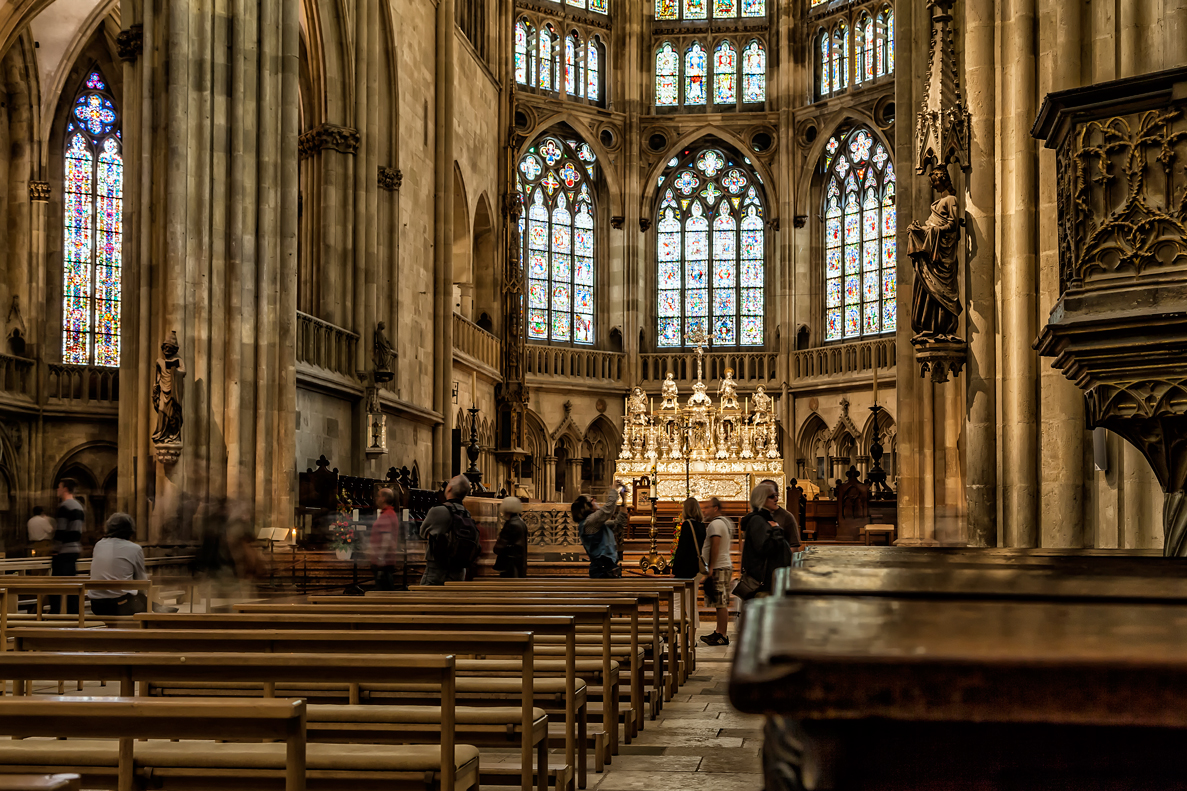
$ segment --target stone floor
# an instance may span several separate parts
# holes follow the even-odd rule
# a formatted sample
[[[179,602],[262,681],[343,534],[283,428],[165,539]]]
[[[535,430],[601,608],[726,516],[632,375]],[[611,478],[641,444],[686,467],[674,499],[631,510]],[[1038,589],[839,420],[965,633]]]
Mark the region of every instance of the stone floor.
[[[673,700],[665,704],[658,720],[647,722],[645,730],[629,745],[623,745],[603,775],[590,775],[589,789],[600,791],[761,791],[763,784],[759,754],[762,741],[762,717],[740,714],[728,703],[727,688],[732,647],[716,648],[700,644],[697,669]]]

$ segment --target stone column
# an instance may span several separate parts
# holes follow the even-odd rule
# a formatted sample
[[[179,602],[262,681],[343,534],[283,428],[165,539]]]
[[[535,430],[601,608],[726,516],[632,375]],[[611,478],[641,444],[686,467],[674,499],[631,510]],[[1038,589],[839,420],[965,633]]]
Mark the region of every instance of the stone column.
[[[454,94],[456,42],[454,33],[455,0],[438,0],[436,31],[435,128],[434,279],[434,310],[433,319],[434,341],[434,409],[443,416],[443,423],[435,427],[433,476],[436,482],[446,479],[449,473],[451,433],[453,426],[453,415],[449,404],[453,370],[452,293],[454,277],[453,269],[454,139]]]
[[[1084,397],[1078,387],[1051,365],[1043,364],[1040,373],[1041,453],[1040,457],[1039,544],[1044,547],[1080,547],[1084,545],[1084,442],[1085,434]],[[1039,29],[1043,50],[1040,56],[1039,95],[1080,85],[1080,51],[1081,31],[1080,8],[1074,4],[1054,3],[1040,14]],[[1057,240],[1058,217],[1055,151],[1042,146],[1039,151],[1039,211],[1037,217],[1039,232],[1039,298],[1037,323],[1044,324],[1059,295],[1059,254]]]
[[[1037,388],[1037,354],[1031,347],[1036,337],[1036,156],[1030,129],[1036,115],[1035,0],[1005,0],[1002,38],[1004,55],[1001,73],[1003,99],[1002,140],[999,158],[1003,175],[1001,244],[1004,263],[1001,274],[1002,314],[1002,411],[1003,527],[1006,546],[1035,547],[1038,497]]]
[[[967,518],[967,539],[970,546],[997,546],[997,353],[995,289],[997,273],[996,228],[995,94],[996,90],[995,0],[967,0],[958,8],[963,12],[966,98],[971,115],[970,172],[964,175],[966,220],[966,283],[967,305],[964,322],[969,351],[964,377],[966,390],[965,451]]]
[[[555,496],[556,482],[556,464],[557,458],[551,454],[544,457],[543,476],[542,482],[539,486],[537,494],[543,502],[551,502]]]
[[[583,460],[580,457],[567,459],[568,470],[566,472],[566,482],[564,497],[566,502],[571,502],[582,493],[582,480],[581,480]]]

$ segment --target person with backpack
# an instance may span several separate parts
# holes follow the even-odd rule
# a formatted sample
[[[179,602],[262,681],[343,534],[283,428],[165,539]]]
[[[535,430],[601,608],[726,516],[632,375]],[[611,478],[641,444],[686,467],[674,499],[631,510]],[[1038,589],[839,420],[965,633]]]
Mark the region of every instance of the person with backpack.
[[[621,576],[617,543],[613,527],[613,520],[622,492],[620,483],[615,481],[615,485],[606,495],[605,504],[600,506],[596,500],[588,495],[579,495],[570,508],[573,521],[577,523],[579,536],[590,560],[589,578],[615,578]]]
[[[461,581],[465,579],[466,573],[481,553],[480,534],[470,514],[463,504],[464,499],[472,491],[470,481],[463,474],[451,479],[445,490],[445,503],[429,510],[421,526],[420,536],[427,541],[426,556],[426,568],[420,584],[440,586],[447,581]]]
[[[792,565],[792,549],[785,531],[775,519],[774,512],[778,507],[778,492],[768,484],[761,483],[751,492],[750,501],[752,511],[743,519],[742,528],[745,533],[742,554],[742,576],[732,592],[743,600],[768,595],[772,592],[772,579],[776,569]]]

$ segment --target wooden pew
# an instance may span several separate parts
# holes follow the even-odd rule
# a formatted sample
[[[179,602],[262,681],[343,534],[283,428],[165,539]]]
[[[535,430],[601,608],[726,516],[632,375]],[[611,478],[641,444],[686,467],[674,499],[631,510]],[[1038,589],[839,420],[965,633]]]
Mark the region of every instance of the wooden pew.
[[[305,704],[301,701],[217,700],[165,701],[124,698],[13,697],[0,700],[0,734],[23,737],[88,738],[99,732],[119,739],[108,743],[117,746],[115,790],[134,791],[135,762],[143,764],[152,762],[145,754],[161,745],[135,746],[134,739],[215,739],[226,738],[284,740],[284,791],[304,791],[306,784]],[[59,743],[18,741],[0,745],[0,773],[27,774],[29,765],[14,764],[14,760],[29,761],[34,767],[46,758],[38,753],[43,745],[55,746]],[[88,776],[87,787],[95,787]],[[201,769],[201,763],[187,769]]]
[[[419,631],[437,629],[456,632],[487,631],[498,629],[529,630],[536,634],[564,636],[564,655],[566,663],[564,712],[566,733],[565,762],[578,768],[579,785],[583,786],[585,762],[585,684],[581,689],[582,702],[579,707],[575,671],[576,647],[576,623],[571,616],[399,616],[334,614],[330,615],[306,614],[166,614],[140,613],[134,617],[143,630],[197,629],[254,629],[282,627],[286,629]],[[581,744],[580,755],[577,748],[579,740]]]
[[[640,642],[639,611],[640,600],[636,597],[617,596],[613,598],[593,597],[578,599],[567,599],[563,602],[545,597],[509,597],[494,603],[489,595],[472,595],[450,588],[428,594],[412,592],[369,592],[365,597],[349,596],[309,596],[308,601],[312,604],[332,604],[353,605],[360,602],[365,606],[373,602],[384,604],[454,605],[485,608],[481,612],[495,614],[506,613],[508,606],[533,615],[540,608],[560,607],[593,605],[608,607],[611,617],[629,619],[628,632],[631,636],[629,655],[629,677],[620,676],[620,680],[627,686],[632,707],[627,712],[635,718],[634,728],[628,730],[628,737],[644,727],[644,700],[639,649]],[[618,630],[612,620],[611,625],[612,634]],[[578,625],[578,635],[586,627]],[[622,713],[621,696],[619,710]],[[247,608],[253,605],[240,605]]]
[[[587,625],[599,629],[595,637],[601,648],[600,674],[603,686],[603,709],[604,746],[599,752],[599,764],[611,761],[611,756],[619,753],[617,671],[614,666],[610,611],[609,605],[575,604],[530,607],[518,602],[514,608],[515,615],[558,615],[572,617],[579,628]],[[424,615],[435,613],[451,616],[498,616],[507,614],[508,607],[493,605],[467,605],[425,601],[403,604],[401,599],[384,600],[376,596],[369,600],[364,597],[340,597],[349,601],[343,603],[237,604],[232,607],[233,612],[275,614],[300,613],[323,613],[405,615]],[[631,666],[638,664],[637,637],[633,637],[628,649],[634,656]],[[537,650],[548,641],[548,636],[540,635],[536,641]],[[574,638],[579,641],[586,635],[578,635]]]
[[[861,596],[797,595],[749,602],[742,616],[730,686],[730,701],[742,711],[769,715],[763,754],[768,777],[786,777],[789,788],[810,772],[819,787],[867,791],[933,790],[1032,791],[1055,788],[1089,788],[1099,791],[1183,788],[1181,746],[1187,727],[1187,608],[1180,605],[894,598]]]
[[[441,691],[440,724],[440,763],[434,774],[440,774],[442,788],[453,788],[456,770],[455,739],[455,672],[453,656],[372,654],[268,653],[182,653],[40,653],[35,655],[12,653],[0,656],[0,667],[9,677],[30,681],[47,676],[119,681],[121,696],[135,696],[137,683],[178,681],[237,682],[257,682],[263,684],[265,697],[271,697],[276,683],[316,681],[335,673],[350,675],[354,683],[418,682],[439,685]]]
[[[252,654],[275,659],[294,654],[310,654],[348,656],[356,654],[381,655],[386,663],[397,663],[406,654],[475,653],[519,658],[522,671],[520,686],[521,764],[516,772],[524,791],[531,788],[533,746],[540,745],[536,755],[540,763],[540,787],[543,791],[549,769],[547,765],[547,733],[536,726],[534,714],[534,670],[533,635],[522,632],[507,632],[450,634],[442,632],[366,632],[298,630],[163,630],[125,629],[82,630],[26,628],[13,630],[15,653],[11,654],[11,662],[27,664],[31,669],[25,674],[30,681],[50,674],[40,661],[45,652],[88,652],[84,655],[95,658],[101,652],[118,654],[147,653],[193,656],[195,652],[205,655],[234,655],[233,660]],[[213,676],[210,689],[224,688],[246,679],[232,668]],[[359,705],[360,680],[327,686],[345,688],[351,705]],[[474,738],[488,746],[502,746],[501,741],[486,740],[481,730],[466,730],[467,738]],[[307,681],[310,670],[293,667],[285,671],[292,677]],[[261,687],[265,694],[273,694],[276,683],[284,684],[286,679],[274,677],[271,686]],[[556,771],[558,786],[566,784],[569,768]],[[159,682],[170,679],[167,675],[153,674],[147,681]],[[319,679],[325,675],[317,666],[311,666]],[[183,670],[175,670],[173,678],[184,678]],[[39,652],[35,660],[28,659],[28,652]],[[251,675],[245,680],[267,682]],[[244,690],[236,690],[237,695],[247,694]],[[497,773],[497,768],[485,771]]]
[[[79,774],[0,775],[0,791],[80,791],[81,787]]]

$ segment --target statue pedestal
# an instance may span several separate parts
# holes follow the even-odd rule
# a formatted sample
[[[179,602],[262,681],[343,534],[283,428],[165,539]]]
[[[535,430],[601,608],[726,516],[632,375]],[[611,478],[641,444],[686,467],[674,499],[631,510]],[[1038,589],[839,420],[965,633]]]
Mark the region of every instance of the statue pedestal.
[[[180,442],[171,442],[169,443],[154,443],[157,462],[164,465],[171,465],[175,463],[179,460],[183,447]]]
[[[960,340],[944,341],[916,338],[911,341],[916,350],[916,360],[920,367],[921,376],[926,376],[930,372],[932,382],[939,384],[948,381],[949,375],[958,376],[963,368],[967,359],[968,347],[966,342]]]

